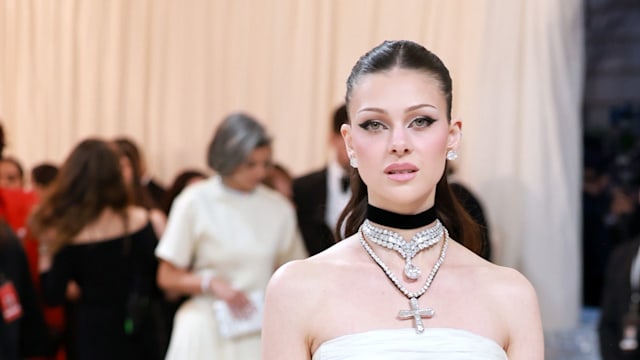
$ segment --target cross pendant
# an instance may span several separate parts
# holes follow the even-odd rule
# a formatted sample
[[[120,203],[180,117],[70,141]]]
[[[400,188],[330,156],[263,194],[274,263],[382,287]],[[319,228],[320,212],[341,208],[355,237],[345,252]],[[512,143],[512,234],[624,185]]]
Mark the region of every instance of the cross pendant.
[[[400,310],[398,314],[398,319],[404,320],[413,318],[415,325],[416,329],[416,333],[420,334],[424,331],[424,327],[422,317],[429,318],[435,316],[435,311],[430,308],[420,309],[417,298],[410,298],[410,310]]]

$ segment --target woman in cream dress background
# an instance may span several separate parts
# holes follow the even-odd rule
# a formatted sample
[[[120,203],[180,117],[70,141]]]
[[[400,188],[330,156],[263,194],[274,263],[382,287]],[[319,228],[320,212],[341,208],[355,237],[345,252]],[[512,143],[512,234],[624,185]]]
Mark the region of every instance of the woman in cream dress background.
[[[347,238],[325,251],[307,259],[288,263],[274,274],[266,294],[263,345],[263,360],[412,359],[520,359],[543,360],[543,335],[536,293],[529,281],[516,270],[495,265],[479,257],[479,230],[451,193],[446,176],[446,163],[456,159],[461,135],[461,120],[451,119],[452,83],[448,70],[438,57],[420,45],[409,41],[387,41],[360,57],[347,81],[346,102],[350,124],[342,125],[342,133],[354,172],[351,179],[352,197],[342,216]],[[450,239],[446,228],[457,230],[458,239]],[[418,250],[403,247],[406,242],[415,245]],[[395,234],[397,240],[389,240],[388,234]]]
[[[264,129],[257,121],[245,114],[231,114],[220,124],[209,147],[208,162],[217,175],[188,187],[177,197],[172,206],[165,231],[156,250],[156,255],[160,260],[158,282],[164,290],[175,295],[191,295],[190,299],[181,305],[175,316],[167,359],[258,359],[260,355],[260,331],[234,338],[226,338],[219,332],[219,322],[214,313],[213,302],[220,299],[227,304],[234,316],[239,318],[251,315],[259,304],[253,304],[248,297],[252,293],[263,293],[269,278],[275,269],[286,261],[305,257],[304,246],[299,235],[294,211],[288,200],[278,193],[261,184],[271,164],[271,140]]]

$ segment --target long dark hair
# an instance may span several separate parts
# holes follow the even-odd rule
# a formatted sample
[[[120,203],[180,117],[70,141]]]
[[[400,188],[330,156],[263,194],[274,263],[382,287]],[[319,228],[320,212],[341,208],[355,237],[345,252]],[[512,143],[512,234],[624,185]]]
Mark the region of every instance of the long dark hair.
[[[133,205],[141,206],[148,210],[156,208],[160,208],[160,204],[155,203],[148,190],[142,183],[143,171],[143,159],[140,151],[137,145],[130,139],[122,137],[113,140],[117,152],[119,156],[126,157],[130,163],[132,175],[132,184],[126,184],[129,192],[129,196]]]
[[[109,208],[126,217],[126,209],[129,204],[129,195],[122,176],[118,157],[112,146],[105,141],[98,139],[88,139],[79,143],[67,158],[43,200],[36,208],[30,219],[29,224],[31,230],[37,237],[49,230],[55,230],[56,237],[52,246],[55,250],[67,244],[87,225],[96,219],[104,209]]]
[[[444,64],[436,55],[417,43],[409,41],[385,41],[362,56],[354,66],[347,80],[345,101],[348,109],[354,87],[355,88],[362,77],[371,74],[389,71],[395,68],[416,70],[424,72],[433,77],[439,84],[447,104],[447,120],[451,121],[452,93],[452,81],[448,70]],[[446,167],[436,187],[435,206],[439,219],[448,229],[452,237],[479,255],[482,250],[481,230],[479,226],[462,206],[451,191],[447,179],[447,171]],[[366,217],[366,210],[368,202],[367,187],[359,175],[357,170],[351,169],[351,185],[352,195],[338,221],[336,229],[336,238],[341,239],[340,233],[344,223],[344,233],[345,237],[355,234]]]

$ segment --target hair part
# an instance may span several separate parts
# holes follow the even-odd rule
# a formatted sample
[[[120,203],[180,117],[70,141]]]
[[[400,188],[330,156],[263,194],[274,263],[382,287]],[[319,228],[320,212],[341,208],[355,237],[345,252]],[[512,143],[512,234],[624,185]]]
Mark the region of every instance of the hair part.
[[[360,57],[352,69],[346,83],[346,89],[345,102],[348,106],[354,89],[362,78],[366,75],[390,71],[396,68],[421,71],[432,76],[439,83],[440,88],[446,99],[447,107],[447,118],[451,120],[452,96],[452,81],[449,71],[439,57],[419,44],[411,41],[403,40],[397,41],[385,41]]]

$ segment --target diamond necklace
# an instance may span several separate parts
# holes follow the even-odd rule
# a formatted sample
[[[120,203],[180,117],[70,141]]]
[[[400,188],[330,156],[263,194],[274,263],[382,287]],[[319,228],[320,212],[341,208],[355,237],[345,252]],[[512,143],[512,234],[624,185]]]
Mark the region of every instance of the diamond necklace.
[[[449,235],[447,229],[443,227],[444,239],[439,257],[430,272],[423,286],[417,292],[410,292],[399,281],[386,264],[382,261],[368,244],[365,237],[362,225],[359,233],[360,241],[365,250],[368,254],[383,271],[386,276],[401,293],[409,299],[411,309],[407,310],[400,310],[398,313],[398,318],[404,320],[413,318],[417,334],[424,332],[423,317],[430,318],[435,315],[435,310],[429,308],[419,309],[418,300],[429,288],[438,271],[445,259],[448,246]]]
[[[438,243],[442,237],[444,229],[440,221],[436,219],[436,224],[415,234],[409,242],[405,241],[401,235],[394,231],[374,226],[367,218],[362,225],[361,229],[370,241],[376,244],[393,250],[399,253],[405,260],[404,273],[407,278],[413,280],[417,280],[421,275],[421,269],[411,262],[418,252],[431,247]]]

